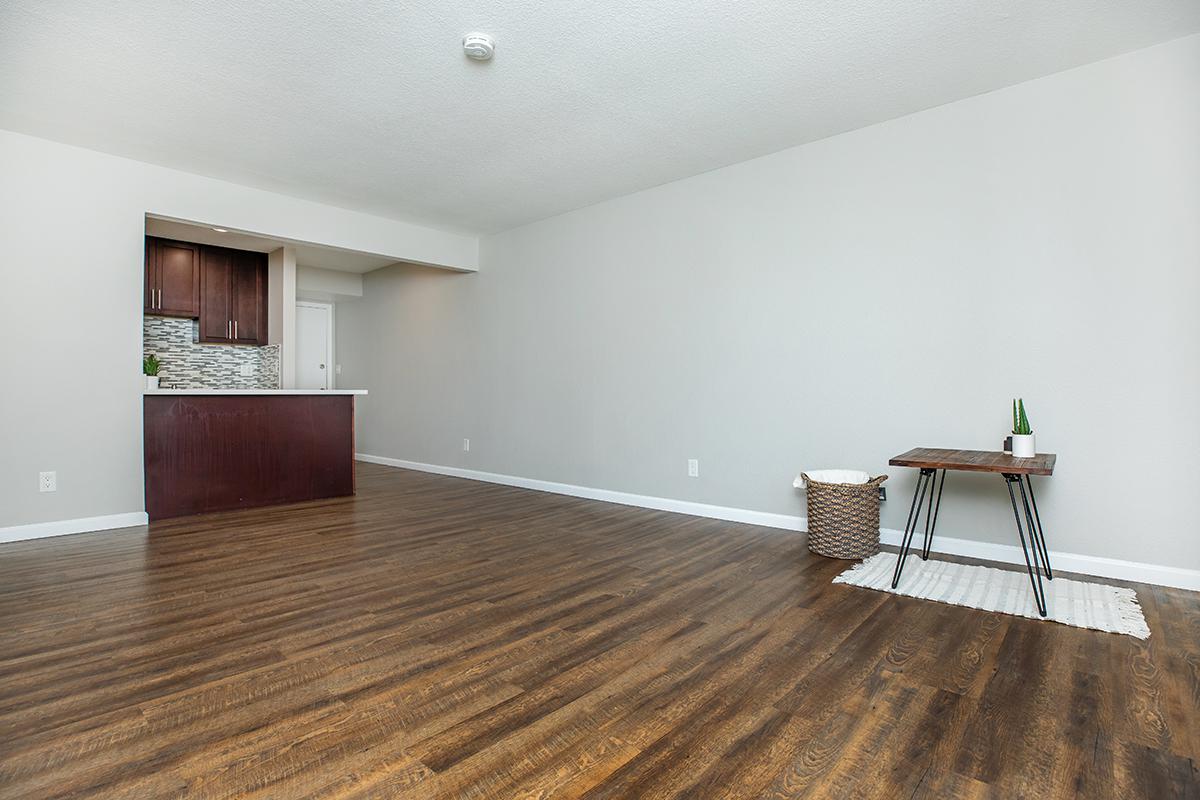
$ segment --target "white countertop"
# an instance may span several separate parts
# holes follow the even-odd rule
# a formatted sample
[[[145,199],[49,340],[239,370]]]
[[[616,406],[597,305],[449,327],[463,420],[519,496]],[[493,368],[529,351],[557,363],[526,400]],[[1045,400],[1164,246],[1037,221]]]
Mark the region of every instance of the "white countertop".
[[[182,396],[191,395],[279,395],[283,396],[294,395],[367,395],[367,389],[334,389],[330,390],[310,389],[209,389],[205,388],[187,389],[168,389],[144,390],[144,395],[178,395]]]

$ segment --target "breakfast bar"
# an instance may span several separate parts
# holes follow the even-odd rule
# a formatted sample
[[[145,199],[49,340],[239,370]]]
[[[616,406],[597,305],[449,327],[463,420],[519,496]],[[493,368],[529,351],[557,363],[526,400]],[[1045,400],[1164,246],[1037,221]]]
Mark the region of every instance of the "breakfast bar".
[[[354,426],[355,398],[366,390],[190,389],[147,390],[144,394],[145,503],[149,519],[154,520],[212,511],[264,506],[354,494]]]

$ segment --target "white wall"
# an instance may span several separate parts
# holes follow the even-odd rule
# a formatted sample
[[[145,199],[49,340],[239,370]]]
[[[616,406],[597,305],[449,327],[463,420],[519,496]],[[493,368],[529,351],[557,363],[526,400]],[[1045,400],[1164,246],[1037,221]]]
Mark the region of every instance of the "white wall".
[[[474,238],[374,217],[6,132],[0,132],[0,271],[0,344],[3,354],[3,388],[0,405],[0,529],[34,523],[137,512],[143,510],[141,334],[144,217],[146,213],[470,270],[477,268],[478,242]],[[57,470],[58,492],[38,493],[37,472]],[[20,535],[1,530],[0,539]]]
[[[889,457],[915,445],[997,449],[1009,423],[1010,398],[1023,395],[1042,450],[1060,453],[1058,474],[1038,485],[1052,550],[1200,569],[1195,503],[1200,424],[1200,39],[1194,36],[649,190],[491,237],[483,242],[481,272],[470,277],[397,266],[366,275],[363,301],[339,312],[343,360],[342,383],[371,389],[360,408],[360,451],[380,456],[784,514],[803,514],[803,497],[789,486],[800,468],[851,467],[892,474],[883,525],[902,528],[915,476],[886,464]],[[998,477],[952,474],[938,530],[947,536],[1008,544],[1015,539],[1006,491]],[[701,459],[701,478],[685,477],[687,458]],[[1154,477],[1124,476],[1132,468],[1151,469]]]
[[[280,345],[279,372],[279,387],[285,389],[295,388],[296,358],[296,303],[299,279],[295,248],[284,246],[271,251],[268,256],[268,301],[269,343]]]
[[[297,267],[297,292],[302,296],[329,301],[340,297],[353,298],[362,296],[363,279],[361,274],[336,270],[304,266]]]

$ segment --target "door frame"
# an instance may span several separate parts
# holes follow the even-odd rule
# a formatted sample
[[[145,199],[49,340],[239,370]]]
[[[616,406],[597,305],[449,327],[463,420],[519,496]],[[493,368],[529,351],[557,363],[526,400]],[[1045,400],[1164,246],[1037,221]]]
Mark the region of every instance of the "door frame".
[[[335,346],[335,304],[330,302],[305,300],[296,300],[296,308],[307,307],[327,311],[328,321],[326,343],[326,390],[336,389],[336,366],[334,362]]]

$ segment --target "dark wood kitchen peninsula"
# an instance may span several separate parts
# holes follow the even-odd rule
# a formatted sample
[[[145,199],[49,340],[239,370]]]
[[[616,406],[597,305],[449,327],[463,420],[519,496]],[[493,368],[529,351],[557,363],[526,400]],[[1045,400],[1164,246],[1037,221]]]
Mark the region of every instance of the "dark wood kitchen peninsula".
[[[354,494],[354,396],[366,394],[365,390],[193,390],[146,391],[144,398],[145,504],[150,520],[214,511],[288,503]]]

